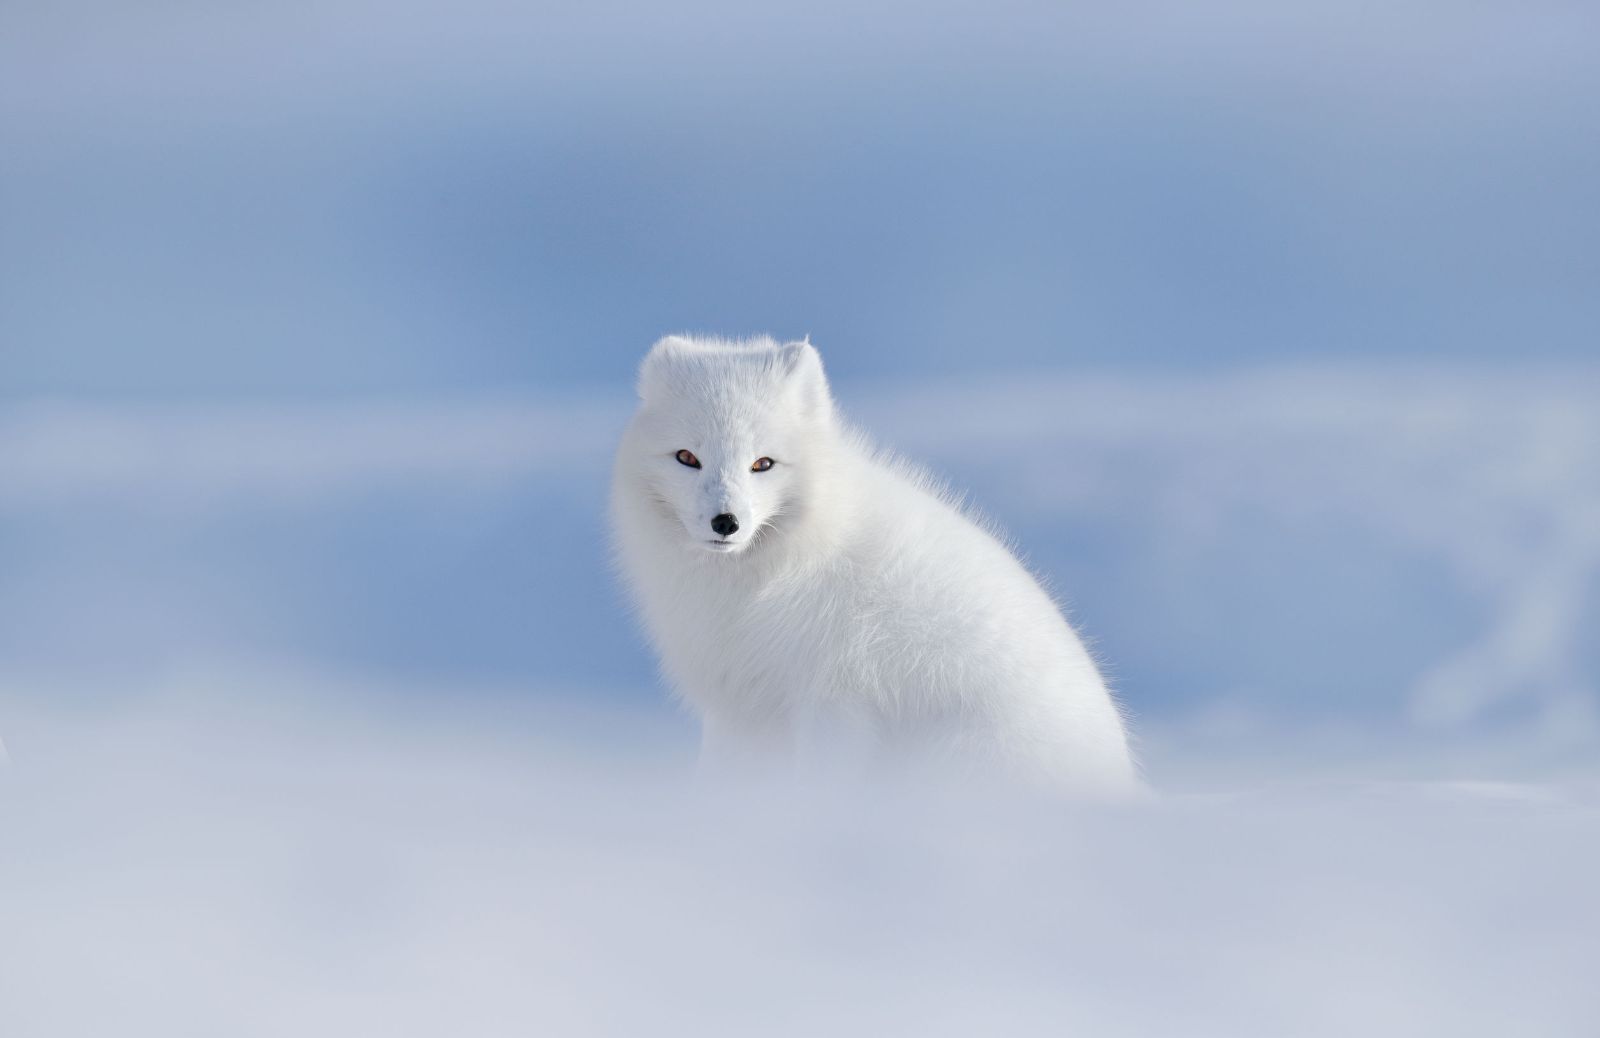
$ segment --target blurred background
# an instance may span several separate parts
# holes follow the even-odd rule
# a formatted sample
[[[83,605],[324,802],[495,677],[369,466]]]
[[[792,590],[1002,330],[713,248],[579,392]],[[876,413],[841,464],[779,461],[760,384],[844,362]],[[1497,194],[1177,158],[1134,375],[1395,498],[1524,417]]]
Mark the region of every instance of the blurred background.
[[[0,18],[0,679],[6,700],[75,697],[100,705],[175,683],[228,686],[249,675],[320,676],[402,698],[575,697],[666,711],[662,689],[608,572],[603,515],[609,456],[643,349],[665,331],[812,336],[852,417],[950,479],[1010,531],[1092,639],[1143,731],[1256,742],[1275,726],[1437,742],[1464,731],[1535,740],[1540,752],[1592,753],[1600,739],[1600,416],[1598,18],[1593,5],[1332,4],[965,5],[401,5],[342,1],[261,5],[8,5]]]
[[[842,1033],[764,964],[854,1009],[864,1033],[979,1033],[1240,1034],[1592,1034],[1600,737],[1600,8],[1591,3],[943,3],[423,4],[418,2],[117,3],[0,4],[0,758],[0,1015],[23,1033],[440,1033],[666,1033],[721,1019],[732,1034]],[[696,731],[671,705],[609,571],[604,520],[609,463],[644,349],[671,331],[812,337],[848,415],[955,484],[1009,532],[1093,644],[1134,720],[1151,779],[1173,793],[1408,782],[1407,807],[1295,802],[1279,813],[1072,823],[875,815],[831,828],[856,806],[757,805],[750,842],[660,796],[691,769]],[[719,975],[743,985],[717,1016],[654,1012]]]

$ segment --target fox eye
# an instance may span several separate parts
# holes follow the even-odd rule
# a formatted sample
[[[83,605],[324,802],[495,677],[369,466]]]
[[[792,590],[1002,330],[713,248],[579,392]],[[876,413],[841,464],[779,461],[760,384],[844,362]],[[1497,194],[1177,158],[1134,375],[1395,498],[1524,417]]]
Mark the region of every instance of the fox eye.
[[[774,461],[769,457],[762,457],[755,461],[751,466],[751,470],[755,472],[763,472],[773,467]]]
[[[701,463],[697,457],[688,450],[684,449],[676,452],[675,458],[679,463],[689,467],[697,469],[701,468]]]

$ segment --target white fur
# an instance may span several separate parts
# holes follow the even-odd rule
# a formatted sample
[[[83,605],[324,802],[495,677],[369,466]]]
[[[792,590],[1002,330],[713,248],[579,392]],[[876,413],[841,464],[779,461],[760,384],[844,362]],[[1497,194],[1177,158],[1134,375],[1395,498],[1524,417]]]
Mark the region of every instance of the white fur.
[[[1121,718],[1091,658],[1051,598],[1009,550],[919,471],[874,449],[839,420],[817,351],[808,343],[667,338],[655,344],[640,369],[638,410],[623,438],[615,464],[612,505],[618,560],[670,682],[703,722],[703,758],[793,761],[911,758],[951,773],[1017,777],[1072,791],[1115,794],[1140,788]],[[713,544],[712,516],[735,514],[741,527],[725,544]],[[702,468],[686,467],[675,456],[682,449],[697,455]],[[750,469],[763,456],[776,462],[764,473]]]

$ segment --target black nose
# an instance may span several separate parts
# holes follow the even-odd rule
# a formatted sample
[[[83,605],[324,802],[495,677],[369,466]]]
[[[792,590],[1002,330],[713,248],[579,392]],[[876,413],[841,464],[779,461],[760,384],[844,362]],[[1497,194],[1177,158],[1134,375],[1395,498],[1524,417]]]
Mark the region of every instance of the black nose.
[[[739,525],[735,516],[728,513],[716,515],[711,521],[711,526],[714,532],[723,538],[729,536],[738,530]]]

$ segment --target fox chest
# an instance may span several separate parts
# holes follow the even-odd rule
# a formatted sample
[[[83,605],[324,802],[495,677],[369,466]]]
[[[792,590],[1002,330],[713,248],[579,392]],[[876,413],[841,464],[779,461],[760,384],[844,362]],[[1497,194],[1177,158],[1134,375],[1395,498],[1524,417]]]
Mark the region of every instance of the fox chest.
[[[823,697],[837,684],[839,663],[846,652],[837,613],[807,595],[742,594],[714,588],[690,588],[659,614],[657,627],[664,664],[685,697],[703,706],[719,706],[740,713],[768,713],[784,710],[800,701]]]

